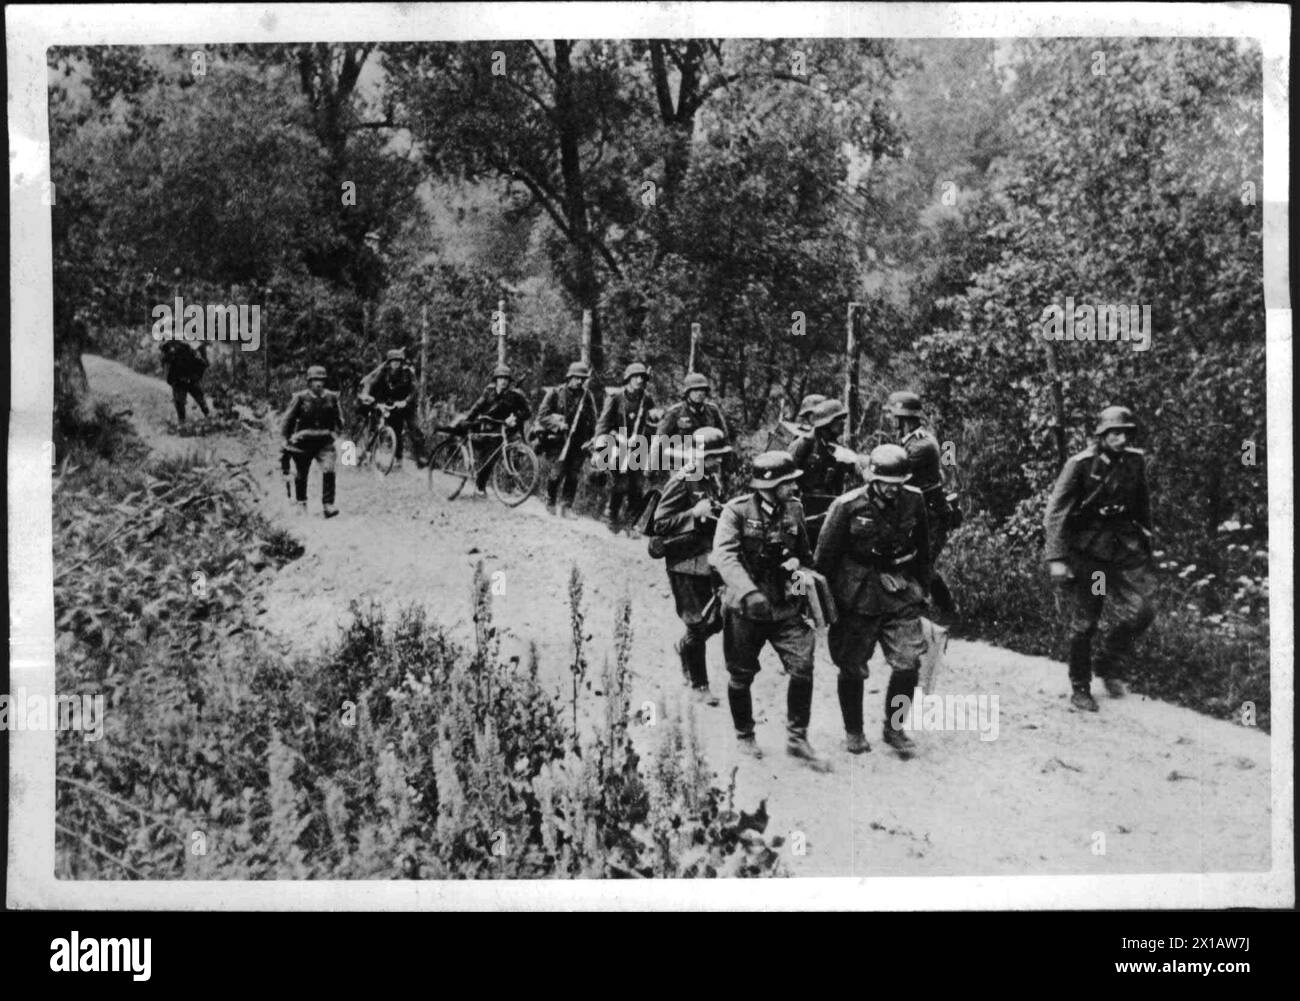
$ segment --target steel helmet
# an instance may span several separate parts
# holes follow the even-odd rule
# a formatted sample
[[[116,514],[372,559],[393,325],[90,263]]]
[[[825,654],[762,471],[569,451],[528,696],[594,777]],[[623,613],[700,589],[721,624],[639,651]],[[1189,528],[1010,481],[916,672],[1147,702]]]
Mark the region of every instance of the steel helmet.
[[[916,393],[908,391],[900,391],[891,394],[888,399],[887,408],[890,415],[895,418],[904,417],[923,417],[922,401]]]
[[[322,366],[314,365],[308,368],[306,377],[308,382],[315,380],[325,381],[327,377],[326,369]]]
[[[698,373],[690,373],[685,379],[683,385],[683,394],[688,393],[693,390],[701,389],[708,390],[711,386],[710,380],[705,375]]]
[[[633,362],[626,366],[623,373],[623,384],[625,384],[634,376],[639,375],[648,377],[648,370],[645,365],[639,362]]]
[[[783,482],[796,479],[804,474],[796,467],[793,457],[787,451],[775,450],[762,453],[753,459],[749,487],[756,489],[771,489]]]
[[[389,350],[386,355],[386,361],[391,361],[395,360],[400,361],[405,361],[405,353],[403,349],[398,348]]]
[[[590,367],[585,363],[580,361],[572,363],[569,367],[566,375],[566,379],[580,377],[585,379],[590,377]]]
[[[1095,432],[1096,435],[1101,435],[1109,431],[1119,429],[1136,430],[1136,425],[1131,410],[1122,406],[1111,406],[1105,408],[1100,412]]]
[[[903,483],[910,477],[910,467],[906,451],[901,446],[894,444],[881,444],[872,449],[868,461],[868,477],[873,480],[891,483]]]
[[[838,400],[828,399],[814,406],[811,415],[811,423],[814,428],[819,428],[827,426],[837,419],[848,415],[845,406]]]
[[[502,377],[513,379],[512,371],[508,365],[501,363],[494,367],[493,374],[493,378]]]
[[[820,394],[809,394],[803,398],[797,415],[800,419],[809,416],[815,407],[829,399],[825,396]]]
[[[731,453],[734,449],[728,444],[724,432],[716,427],[704,426],[696,430],[693,435],[693,446],[698,453],[705,456]]]

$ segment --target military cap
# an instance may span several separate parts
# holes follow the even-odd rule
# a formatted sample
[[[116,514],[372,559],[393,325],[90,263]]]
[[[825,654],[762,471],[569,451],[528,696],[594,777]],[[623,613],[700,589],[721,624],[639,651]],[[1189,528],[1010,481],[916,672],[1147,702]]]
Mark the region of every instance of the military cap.
[[[685,379],[683,385],[683,393],[688,393],[693,390],[702,389],[706,390],[710,389],[711,383],[707,376],[699,373],[690,373]]]
[[[325,381],[327,377],[326,369],[323,366],[315,365],[308,368],[306,377],[308,382],[315,380]]]
[[[889,414],[893,417],[923,417],[922,401],[916,393],[908,391],[900,391],[891,394],[888,399],[887,406]]]
[[[804,474],[797,468],[789,452],[777,450],[762,453],[752,460],[750,487],[756,489],[771,489],[783,482],[796,479]]]
[[[698,453],[706,456],[731,453],[733,450],[727,442],[724,432],[716,427],[705,426],[697,429],[693,434],[693,442],[694,448]]]
[[[513,378],[512,372],[509,366],[503,363],[494,367],[493,374],[493,378],[500,377]]]
[[[590,377],[590,367],[582,361],[572,363],[569,367],[566,375],[566,379],[578,377],[585,378]]]
[[[868,461],[868,476],[875,481],[894,483],[903,483],[910,477],[910,468],[907,453],[901,446],[894,444],[881,444],[872,449]]]
[[[648,376],[648,370],[645,365],[639,362],[633,362],[626,366],[623,373],[623,383],[626,384],[635,375]]]
[[[1111,406],[1105,408],[1100,412],[1095,432],[1096,435],[1101,435],[1109,431],[1118,429],[1135,430],[1137,426],[1130,409],[1122,406]]]
[[[847,416],[847,410],[839,400],[828,399],[814,406],[811,416],[811,423],[814,428],[820,428],[828,425],[839,418]]]

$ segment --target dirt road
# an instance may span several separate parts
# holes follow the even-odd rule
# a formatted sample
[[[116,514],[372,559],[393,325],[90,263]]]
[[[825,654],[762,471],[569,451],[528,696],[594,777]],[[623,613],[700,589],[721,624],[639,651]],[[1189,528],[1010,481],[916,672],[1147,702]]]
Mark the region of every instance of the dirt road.
[[[1261,871],[1270,867],[1270,735],[1139,696],[1102,701],[1100,714],[1079,714],[1069,707],[1065,665],[975,642],[952,642],[936,690],[997,698],[996,740],[972,731],[915,733],[920,754],[907,763],[886,752],[878,738],[886,667],[877,651],[866,701],[873,752],[855,758],[844,751],[833,669],[819,636],[810,742],[833,760],[833,772],[814,774],[783,754],[784,678],[774,657],[765,653],[754,691],[759,740],[768,754],[760,763],[737,755],[726,705],[695,710],[709,764],[724,778],[738,764],[738,803],[749,807],[766,797],[774,832],[801,832],[806,852],[788,857],[790,871],[801,876],[1086,874]],[[311,649],[334,636],[352,598],[372,599],[391,611],[411,602],[425,607],[433,618],[469,639],[470,580],[476,561],[503,575],[493,611],[510,644],[538,643],[543,677],[566,683],[568,655],[567,579],[575,564],[585,577],[594,666],[612,647],[613,609],[623,594],[633,603],[633,708],[652,700],[662,713],[684,703],[681,674],[671,645],[680,633],[662,564],[646,557],[643,542],[612,536],[594,521],[558,521],[534,498],[511,512],[493,500],[445,500],[429,492],[424,474],[411,468],[386,477],[340,467],[338,519],[321,519],[318,473],[312,472],[310,515],[296,516],[279,483],[278,442],[270,435],[254,449],[254,471],[266,485],[266,510],[302,539],[307,555],[279,573],[268,594],[267,628],[297,648]],[[246,457],[251,446],[237,438],[179,438],[165,433],[171,398],[166,384],[104,359],[85,356],[92,391],[132,406],[138,430],[155,449],[169,453],[209,447],[224,455]],[[709,668],[715,692],[725,694],[720,637],[709,642]],[[637,726],[637,740],[650,752],[663,727]]]

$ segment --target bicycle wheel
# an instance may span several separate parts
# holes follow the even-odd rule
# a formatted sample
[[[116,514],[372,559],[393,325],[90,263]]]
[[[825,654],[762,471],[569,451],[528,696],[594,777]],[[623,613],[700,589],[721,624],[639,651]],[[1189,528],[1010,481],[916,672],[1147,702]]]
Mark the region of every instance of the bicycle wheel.
[[[450,439],[437,446],[431,455],[428,470],[430,490],[444,493],[448,500],[454,500],[461,492],[472,473],[465,443],[458,440]]]
[[[383,475],[387,475],[393,467],[395,459],[397,443],[396,432],[390,427],[385,425],[380,428],[375,437],[371,450],[371,460],[375,468]]]
[[[530,447],[520,441],[507,444],[493,471],[492,484],[498,500],[509,507],[515,507],[523,503],[534,492],[540,477],[540,465],[536,455]]]

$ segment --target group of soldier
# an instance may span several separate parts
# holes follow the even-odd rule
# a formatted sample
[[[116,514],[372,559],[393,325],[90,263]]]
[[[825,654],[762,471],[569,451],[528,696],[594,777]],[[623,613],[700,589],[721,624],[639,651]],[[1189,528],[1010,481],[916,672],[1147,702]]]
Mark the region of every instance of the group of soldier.
[[[709,686],[705,647],[710,636],[722,632],[728,703],[741,749],[759,758],[751,694],[762,648],[770,643],[787,674],[787,752],[820,771],[830,766],[808,743],[816,633],[809,614],[809,594],[825,596],[828,651],[838,671],[837,691],[849,753],[870,751],[864,725],[864,684],[877,642],[891,670],[884,701],[883,741],[905,760],[916,750],[896,708],[915,692],[924,645],[921,616],[932,606],[936,618],[956,616],[953,598],[934,566],[961,514],[944,486],[940,449],[917,393],[902,391],[889,396],[885,410],[897,426],[897,443],[880,444],[864,457],[840,445],[848,415],[840,401],[811,395],[803,400],[786,449],[768,449],[752,460],[746,493],[725,498],[722,465],[734,450],[731,430],[720,407],[709,399],[710,381],[696,372],[685,377],[681,400],[661,414],[648,390],[646,366],[633,362],[599,409],[587,384],[591,369],[577,361],[541,401],[535,439],[551,460],[546,506],[552,515],[571,516],[578,480],[593,444],[610,435],[626,441],[638,435],[690,436],[691,463],[675,472],[649,504],[641,526],[659,545],[678,615],[686,628],[675,646],[685,680],[703,705],[719,705]],[[1138,427],[1127,407],[1103,409],[1094,430],[1095,443],[1066,462],[1046,507],[1045,554],[1052,582],[1066,589],[1071,601],[1069,671],[1076,709],[1098,711],[1090,690],[1094,672],[1112,697],[1123,697],[1122,661],[1151,620],[1151,516],[1143,453],[1128,444]],[[307,372],[308,388],[294,395],[281,423],[285,454],[295,463],[294,498],[305,508],[307,475],[313,460],[322,465],[324,515],[335,516],[335,439],[344,426],[337,393],[324,389],[326,370],[314,365]],[[412,435],[417,457],[422,449],[414,414],[415,374],[398,348],[362,382],[361,406],[390,403],[400,454],[404,432]],[[532,413],[508,366],[500,365],[464,420],[488,417],[523,431]],[[618,466],[610,471],[608,525],[617,532],[646,505],[644,469]],[[1104,604],[1115,611],[1093,657]],[[482,493],[491,468],[478,471],[476,487]]]

